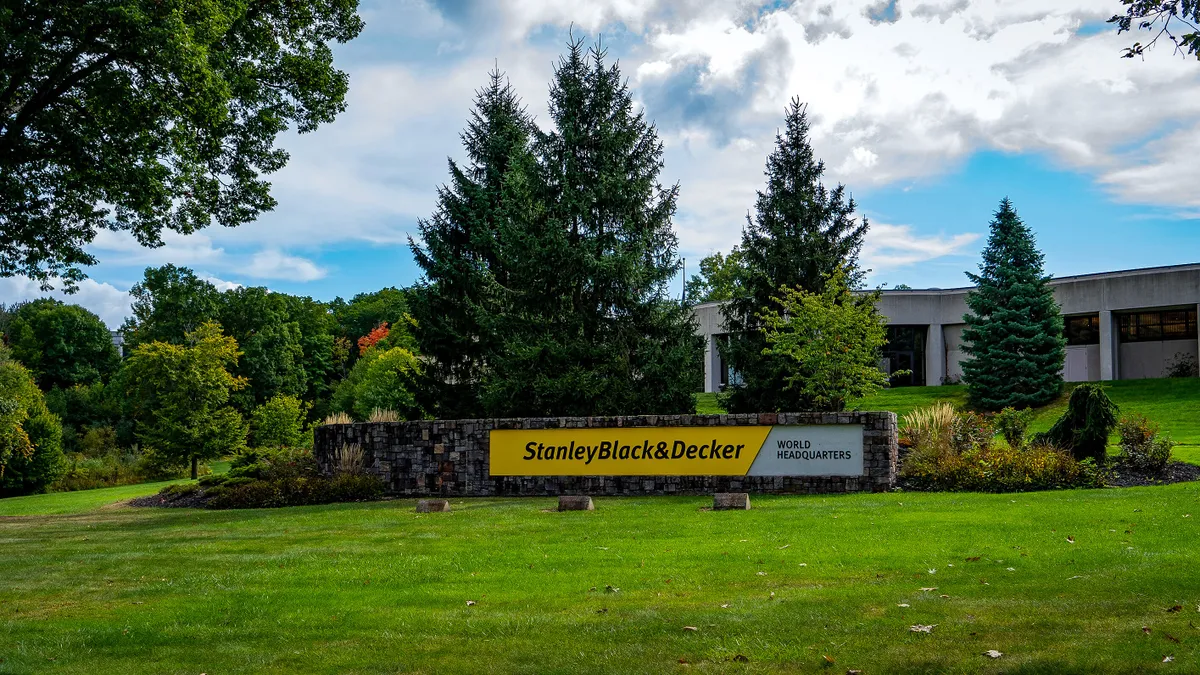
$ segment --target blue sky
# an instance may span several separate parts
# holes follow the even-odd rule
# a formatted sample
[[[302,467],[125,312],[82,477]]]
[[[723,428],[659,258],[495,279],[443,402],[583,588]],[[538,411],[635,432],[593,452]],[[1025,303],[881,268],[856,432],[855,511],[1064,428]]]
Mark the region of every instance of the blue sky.
[[[862,256],[872,284],[948,287],[965,285],[964,270],[974,270],[993,209],[1007,195],[1037,235],[1052,274],[1063,275],[1200,261],[1200,197],[1193,177],[1200,174],[1200,65],[1159,48],[1143,60],[1118,58],[1128,36],[1114,36],[1103,21],[1120,8],[1117,0],[841,0],[831,3],[802,0],[595,0],[583,4],[536,0],[362,0],[367,28],[358,40],[337,48],[337,64],[352,76],[347,110],[336,122],[309,134],[278,139],[293,158],[272,180],[279,208],[238,229],[210,228],[190,237],[170,236],[162,249],[144,250],[122,235],[102,233],[91,248],[101,261],[72,300],[89,307],[115,328],[128,311],[127,291],[147,266],[171,262],[188,266],[222,286],[253,285],[325,299],[415,282],[418,275],[406,242],[418,218],[429,215],[449,157],[461,157],[458,137],[474,95],[495,63],[506,72],[538,121],[545,124],[545,97],[553,63],[569,34],[602,36],[667,147],[663,183],[680,182],[681,192],[675,223],[690,268],[706,253],[735,245],[788,98],[798,96],[809,103],[815,149],[828,165],[827,182],[845,182],[873,226]],[[0,279],[0,303],[42,295],[28,279]]]

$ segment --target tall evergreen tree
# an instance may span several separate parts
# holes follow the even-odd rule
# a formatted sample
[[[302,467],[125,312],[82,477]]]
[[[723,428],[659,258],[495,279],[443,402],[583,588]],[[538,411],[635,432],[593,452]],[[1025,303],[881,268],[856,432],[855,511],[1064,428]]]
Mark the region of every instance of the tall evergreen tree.
[[[679,413],[694,411],[693,376],[701,361],[702,343],[695,333],[689,308],[669,297],[668,283],[681,267],[672,222],[679,187],[659,184],[663,150],[655,129],[636,108],[617,64],[608,65],[603,47],[585,48],[582,40],[574,40],[556,67],[548,104],[553,130],[535,139],[536,162],[527,156],[512,165],[504,185],[509,194],[503,226],[506,279],[495,279],[503,311],[491,317],[501,337],[484,393],[488,415],[589,415]]]
[[[731,388],[722,399],[729,412],[794,411],[810,409],[813,405],[803,387],[787,386],[792,365],[778,355],[763,354],[766,343],[760,315],[785,286],[820,295],[827,280],[841,267],[851,288],[861,287],[862,275],[857,259],[868,225],[866,218],[855,219],[856,204],[840,183],[830,191],[821,182],[825,163],[816,159],[810,143],[806,106],[794,98],[786,111],[785,129],[776,136],[775,148],[766,161],[766,188],[757,194],[755,218],[748,217],[742,238],[740,278],[733,297],[724,309],[729,340],[720,346],[729,366],[740,375],[742,384]]]
[[[1043,270],[1043,255],[1037,248],[1033,234],[1018,216],[1006,197],[991,221],[991,233],[980,264],[980,274],[966,274],[978,288],[966,297],[970,312],[963,317],[968,327],[963,331],[964,351],[971,357],[962,363],[963,376],[969,387],[969,398],[972,405],[985,410],[999,410],[1006,407],[1020,408],[1044,405],[1060,393],[1063,379],[1061,373],[1065,357],[1062,318]]]
[[[489,85],[478,92],[468,125],[461,137],[469,161],[462,167],[450,159],[450,184],[439,188],[437,209],[430,219],[419,222],[422,243],[409,242],[426,280],[412,292],[411,305],[416,324],[415,331],[420,351],[428,360],[424,387],[429,399],[421,402],[439,418],[479,417],[482,413],[479,392],[489,353],[496,342],[485,329],[486,316],[497,310],[488,294],[494,283],[505,285],[507,276],[499,264],[498,220],[503,212],[503,183],[514,155],[527,152],[534,126],[519,98],[499,71],[491,72]]]

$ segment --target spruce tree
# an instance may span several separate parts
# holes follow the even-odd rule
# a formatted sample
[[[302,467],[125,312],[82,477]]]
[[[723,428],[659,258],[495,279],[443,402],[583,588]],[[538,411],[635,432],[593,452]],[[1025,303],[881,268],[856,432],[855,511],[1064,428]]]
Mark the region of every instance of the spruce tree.
[[[574,40],[556,67],[548,104],[553,131],[537,135],[534,155],[516,160],[506,179],[503,259],[508,281],[495,280],[503,311],[490,317],[501,339],[484,392],[489,416],[660,414],[694,412],[693,375],[701,364],[702,342],[695,334],[690,309],[669,297],[668,283],[680,268],[672,222],[679,187],[659,184],[663,150],[655,129],[637,109],[617,65],[608,65],[603,47],[585,48],[582,40]]]
[[[495,340],[487,329],[488,317],[498,311],[490,293],[495,285],[508,283],[500,264],[499,219],[503,211],[503,183],[513,157],[527,151],[534,125],[514,91],[499,71],[491,72],[489,84],[478,92],[468,125],[461,137],[468,161],[464,167],[449,159],[450,182],[438,190],[438,207],[430,219],[420,221],[421,246],[409,239],[417,263],[424,272],[424,279],[411,296],[411,309],[416,322],[414,331],[421,354],[427,359],[422,404],[440,418],[480,417],[484,412],[479,397],[489,352],[495,348]]]
[[[784,131],[777,133],[774,151],[766,158],[766,188],[758,192],[754,219],[748,216],[740,247],[742,268],[735,294],[724,310],[729,339],[720,346],[728,364],[741,377],[741,384],[730,388],[722,398],[726,409],[733,413],[807,410],[814,406],[802,387],[788,386],[791,364],[783,357],[763,353],[766,343],[760,314],[784,286],[820,295],[827,280],[841,267],[851,288],[861,287],[862,275],[857,260],[868,225],[865,217],[858,221],[854,216],[856,205],[841,183],[829,190],[820,182],[826,166],[815,158],[810,142],[806,107],[794,98],[787,110]]]
[[[990,223],[991,233],[980,264],[980,274],[966,274],[977,287],[966,299],[970,312],[963,318],[968,327],[963,331],[964,351],[971,357],[962,364],[964,381],[969,385],[969,399],[972,406],[985,410],[999,410],[1006,407],[1021,408],[1045,405],[1060,393],[1063,381],[1061,372],[1065,357],[1062,318],[1043,270],[1043,254],[1037,249],[1033,233],[1021,220],[1006,197]]]

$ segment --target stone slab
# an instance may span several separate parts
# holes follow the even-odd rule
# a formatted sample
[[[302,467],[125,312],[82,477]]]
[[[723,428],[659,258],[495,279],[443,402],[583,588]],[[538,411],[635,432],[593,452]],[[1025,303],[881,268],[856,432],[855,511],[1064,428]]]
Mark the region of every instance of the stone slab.
[[[416,512],[420,513],[451,512],[451,507],[449,501],[444,499],[422,499],[417,502]]]
[[[734,492],[729,493],[716,493],[713,497],[713,510],[717,511],[726,510],[751,510],[749,493]]]
[[[558,511],[594,511],[594,505],[591,496],[576,496],[564,495],[559,497]]]

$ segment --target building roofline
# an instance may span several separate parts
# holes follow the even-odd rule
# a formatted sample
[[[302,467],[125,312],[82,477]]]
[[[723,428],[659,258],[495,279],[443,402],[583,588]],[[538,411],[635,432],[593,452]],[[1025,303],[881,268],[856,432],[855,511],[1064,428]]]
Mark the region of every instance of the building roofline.
[[[1050,280],[1048,284],[1055,285],[1083,281],[1167,273],[1194,271],[1200,272],[1200,263],[1186,263],[1181,264],[1140,268],[1055,277]],[[938,288],[912,289],[883,289],[883,294],[894,295],[929,295],[958,294],[972,291],[975,286],[965,286],[942,289]],[[724,301],[713,301],[693,305],[697,308],[722,305]]]

